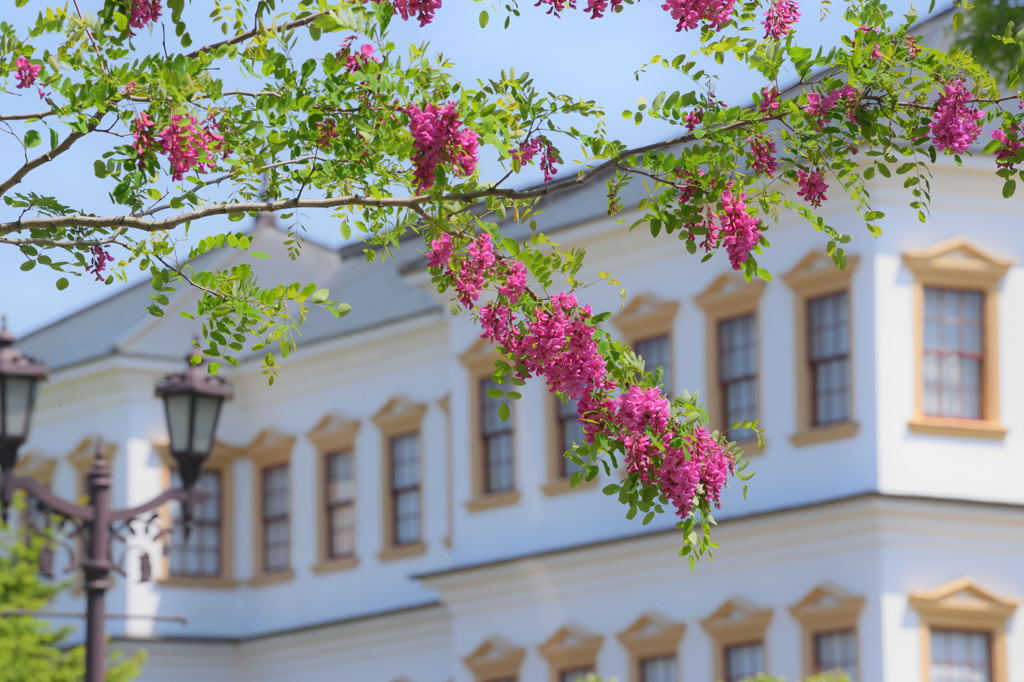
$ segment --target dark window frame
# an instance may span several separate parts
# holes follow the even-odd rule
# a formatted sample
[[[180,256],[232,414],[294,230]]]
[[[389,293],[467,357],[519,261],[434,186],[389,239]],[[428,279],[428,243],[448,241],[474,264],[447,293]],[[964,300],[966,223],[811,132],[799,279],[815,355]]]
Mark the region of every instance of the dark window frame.
[[[414,545],[423,541],[422,469],[421,436],[420,430],[391,434],[388,439],[388,453],[389,477],[388,484],[391,500],[391,546],[396,547]],[[396,485],[396,455],[395,443],[406,438],[414,438],[416,442],[415,465],[417,473],[415,482],[400,486]],[[418,521],[418,529],[415,538],[402,540],[400,530],[402,520],[410,517],[400,515],[400,501],[404,496],[416,494],[417,503],[416,508],[416,517]]]
[[[339,509],[348,508],[352,509],[354,518],[356,500],[355,495],[339,501],[332,498],[331,489],[334,480],[331,475],[332,468],[331,464],[333,459],[337,457],[347,457],[352,458],[352,480],[356,478],[355,465],[355,454],[353,448],[346,448],[326,454],[323,458],[324,476],[324,498],[326,518],[325,530],[326,534],[326,542],[325,546],[327,559],[339,559],[352,557],[356,554],[357,525],[354,519],[350,530],[352,537],[352,550],[347,552],[335,552],[335,537],[337,529],[335,525],[335,512]]]
[[[851,328],[850,319],[851,313],[849,291],[843,290],[809,298],[805,300],[807,360],[809,365],[811,426],[826,426],[845,422],[851,420]],[[832,388],[831,393],[846,393],[846,407],[845,414],[839,418],[823,420],[819,412],[819,403],[818,372],[839,363],[845,363],[842,385],[838,388]],[[815,332],[827,333],[841,326],[845,326],[846,351],[820,357],[815,357]],[[845,313],[840,322],[829,325],[815,324],[814,309],[825,300],[843,297],[842,305]]]
[[[496,424],[489,426],[487,417],[490,401],[495,401],[500,404],[501,400],[489,397],[487,391],[498,386],[490,377],[483,377],[477,381],[479,414],[478,427],[478,437],[480,441],[482,462],[482,490],[484,494],[496,494],[513,492],[516,488],[515,465],[514,421],[511,415],[507,420],[497,420]],[[508,468],[508,487],[492,487],[492,470],[499,466]],[[501,456],[491,447],[494,443],[507,437],[510,445],[507,457]]]
[[[759,399],[759,365],[758,312],[753,311],[720,319],[716,323],[717,379],[720,398],[720,406],[724,428],[730,428],[734,420],[730,419],[729,400],[731,389],[747,382],[752,383],[753,404],[749,405],[753,414],[748,420],[758,420],[760,408]],[[727,356],[730,350],[735,350],[732,346],[726,347],[724,330],[727,326],[749,318],[751,322],[751,341],[736,348],[749,349],[753,356],[752,373],[725,378],[725,365]]]
[[[291,562],[291,542],[292,538],[290,513],[291,497],[290,464],[285,462],[264,466],[261,470],[261,480],[262,506],[261,513],[262,535],[262,573],[274,573],[288,570]],[[284,493],[287,501],[283,512],[271,516],[267,511],[271,490],[268,484],[270,475],[277,473],[283,470],[285,479]],[[286,530],[285,539],[272,544],[269,538],[269,531],[272,524],[281,524]],[[271,548],[284,545],[286,560],[279,566],[270,564]]]
[[[205,467],[200,480],[208,480],[211,475],[216,476],[217,480],[216,506],[217,514],[216,520],[202,518],[197,512],[192,519],[192,529],[188,543],[171,543],[167,569],[169,576],[176,578],[202,578],[219,577],[223,575],[225,566],[224,547],[225,524],[224,511],[224,488],[225,474],[221,468],[213,467]],[[175,552],[182,552],[190,556],[203,556],[202,551],[212,549],[205,546],[200,548],[196,546],[197,539],[203,534],[198,530],[207,527],[215,527],[217,531],[216,562],[216,571],[211,572],[180,570],[175,570],[173,556]]]

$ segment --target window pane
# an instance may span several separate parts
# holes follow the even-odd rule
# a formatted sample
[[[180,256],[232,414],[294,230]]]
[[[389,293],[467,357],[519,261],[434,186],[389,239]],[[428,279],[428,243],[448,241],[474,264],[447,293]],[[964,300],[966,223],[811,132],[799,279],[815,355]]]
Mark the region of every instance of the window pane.
[[[481,414],[480,435],[482,441],[485,471],[484,492],[502,492],[514,489],[513,423],[511,417],[506,421],[502,421],[499,416],[500,405],[505,401],[487,395],[488,390],[499,388],[495,382],[488,378],[479,382]]]
[[[222,478],[219,470],[206,469],[195,484],[196,489],[209,494],[209,497],[197,506],[194,512],[191,532],[186,542],[183,525],[179,523],[172,528],[171,537],[169,569],[172,576],[216,576],[221,574],[221,536],[222,532],[221,507],[221,494]],[[180,487],[180,476],[174,470],[171,482],[172,487]]]
[[[677,682],[677,662],[675,656],[665,656],[663,657],[647,658],[640,661],[641,682]]]
[[[764,649],[763,642],[752,643],[730,646],[725,648],[725,658],[726,682],[739,682],[760,672],[764,672]]]
[[[814,634],[814,657],[815,672],[843,671],[847,674],[851,682],[857,682],[857,648],[855,631],[853,629]]]
[[[672,392],[671,338],[668,334],[638,341],[634,345],[634,351],[644,359],[646,371],[653,372],[660,366],[663,371],[662,386],[668,394]]]
[[[849,420],[849,333],[848,292],[841,292],[833,295],[810,299],[807,303],[808,331],[808,359],[811,371],[812,405],[812,424],[820,425]]]
[[[723,403],[724,427],[728,428],[735,422],[756,419],[758,414],[757,397],[757,364],[756,315],[749,315],[720,322],[718,326],[719,380]],[[754,432],[745,430],[737,430],[731,434],[733,439],[742,440],[754,437]]]
[[[987,632],[964,631],[931,629],[931,666],[930,675],[932,682],[992,682],[991,657],[991,635]]]
[[[577,472],[583,470],[582,466],[564,457],[564,453],[570,450],[573,443],[582,443],[584,439],[583,428],[578,419],[577,404],[575,400],[564,402],[555,397],[557,426],[559,433],[560,458],[559,463],[559,472],[562,477],[568,477]]]
[[[983,406],[981,400],[982,391],[983,335],[983,292],[933,288],[925,288],[924,350],[923,367],[923,409],[927,415],[981,419]]]
[[[262,478],[263,486],[263,503],[264,513],[263,520],[264,570],[269,572],[287,569],[290,562],[290,527],[289,508],[290,504],[288,482],[289,470],[287,465],[264,469]]]

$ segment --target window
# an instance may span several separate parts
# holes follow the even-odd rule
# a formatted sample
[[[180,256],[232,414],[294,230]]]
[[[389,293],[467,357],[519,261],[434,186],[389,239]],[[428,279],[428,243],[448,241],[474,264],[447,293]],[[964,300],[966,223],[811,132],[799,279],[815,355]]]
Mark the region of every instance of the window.
[[[583,428],[578,419],[577,403],[575,400],[563,401],[556,398],[555,402],[560,452],[558,473],[560,478],[568,478],[574,473],[583,471],[583,467],[569,458],[564,456],[564,453],[570,450],[573,444],[583,442]]]
[[[753,642],[742,644],[732,645],[725,648],[725,682],[738,682],[754,676],[758,673],[764,672],[764,646],[762,642]]]
[[[620,641],[629,653],[630,663],[630,673],[627,682],[677,682],[678,669],[677,658],[681,639],[685,631],[685,624],[674,622],[655,612],[649,612],[642,615],[623,632],[618,635]]]
[[[848,255],[841,270],[825,251],[814,250],[805,255],[783,278],[793,292],[794,304],[795,394],[795,432],[790,435],[790,442],[798,447],[855,436],[859,428],[854,418],[853,393],[853,334],[851,298],[853,276],[859,263],[858,255]]]
[[[254,514],[254,558],[253,575],[249,585],[259,587],[289,580],[295,575],[291,567],[291,479],[290,458],[296,438],[268,429],[261,432],[246,449],[254,465],[253,496]]]
[[[645,360],[645,371],[654,372],[658,367],[662,367],[662,387],[668,395],[672,393],[671,337],[668,333],[636,341],[633,345],[635,352]]]
[[[729,428],[736,419],[758,418],[759,399],[757,323],[757,308],[766,283],[760,280],[746,282],[741,274],[731,271],[721,275],[695,299],[706,315],[705,353],[707,370],[705,403],[709,412],[710,423],[716,428]],[[751,455],[760,453],[759,445],[750,439],[755,435],[751,431],[730,433],[732,440],[743,441],[746,454]]]
[[[991,641],[991,634],[986,632],[940,629],[931,629],[931,679],[935,682],[992,682]]]
[[[661,656],[659,657],[645,658],[640,660],[640,682],[677,682],[677,661],[675,656]]]
[[[355,552],[356,525],[355,520],[355,493],[356,489],[355,468],[355,457],[352,451],[328,454],[325,459],[325,475],[327,514],[327,557],[334,559],[353,556]]]
[[[772,610],[759,608],[745,599],[735,598],[726,602],[701,623],[711,637],[714,649],[715,679],[727,682],[736,682],[766,669],[765,644],[768,626],[772,618]]]
[[[412,402],[401,396],[390,400],[373,418],[381,433],[381,512],[382,548],[377,558],[384,561],[415,557],[427,551],[424,539],[424,502],[422,482],[422,452],[426,441],[421,436],[423,419],[427,408],[425,404]]]
[[[391,479],[391,493],[393,512],[393,523],[392,536],[394,545],[403,545],[420,542],[421,538],[421,513],[419,433],[392,437],[390,441]]]
[[[849,308],[848,293],[846,291],[807,300],[808,344],[808,360],[810,365],[812,420],[812,426],[820,426],[844,422],[850,419],[849,360]]]
[[[539,646],[540,653],[548,660],[550,671],[550,682],[579,682],[596,671],[596,660],[604,639],[601,635],[591,633],[576,625],[569,625],[560,629],[550,638]]]
[[[587,666],[576,668],[561,671],[559,677],[560,682],[583,682],[590,675],[594,673],[594,668]]]
[[[738,422],[757,419],[758,412],[757,395],[758,385],[756,315],[751,314],[719,322],[718,329],[719,382],[724,424],[727,428]],[[748,440],[755,437],[754,431],[747,429],[731,431],[731,439],[738,441]]]
[[[828,632],[814,633],[814,673],[840,671],[846,673],[851,682],[857,682],[858,675],[857,664],[857,649],[856,632],[851,629]]]
[[[463,659],[465,664],[473,674],[474,682],[517,682],[521,665],[525,655],[525,649],[513,645],[499,637],[492,637],[481,644],[468,656]]]
[[[357,550],[357,475],[356,437],[361,423],[336,413],[331,413],[324,416],[307,435],[318,451],[317,501],[317,561],[313,567],[314,572],[322,573],[353,568],[358,565]]]
[[[263,508],[262,515],[263,537],[263,572],[270,573],[288,570],[290,562],[289,468],[287,464],[266,467],[262,471],[262,490]]]
[[[803,673],[808,676],[823,672],[844,671],[852,682],[857,682],[859,669],[858,634],[857,630],[859,618],[866,599],[852,594],[838,585],[826,583],[813,589],[789,610],[801,624],[803,631]]]
[[[223,510],[222,475],[221,471],[205,468],[195,485],[196,489],[210,496],[196,506],[189,538],[185,538],[184,527],[180,522],[174,524],[170,543],[169,564],[169,575],[182,577],[217,576],[223,573],[222,556],[223,530],[222,526]],[[176,488],[180,485],[180,478],[176,469],[172,475],[172,486]]]
[[[482,453],[484,460],[484,485],[483,490],[485,494],[509,492],[515,489],[514,478],[514,455],[512,418],[503,421],[500,417],[500,408],[505,401],[500,398],[495,398],[487,393],[492,390],[500,390],[497,384],[489,377],[478,382],[478,394],[481,406],[480,411],[480,437],[482,441]]]
[[[998,328],[1000,283],[1012,262],[992,256],[963,239],[953,239],[922,251],[904,254],[903,260],[914,277],[914,301],[916,348],[915,356],[916,386],[913,413],[908,423],[910,431],[932,435],[998,439],[1005,437],[1006,429],[1000,422]]]
[[[932,589],[909,594],[910,605],[917,611],[920,624],[922,659],[921,682],[1009,682],[1006,624],[1017,609],[1017,601],[1001,597],[984,588],[969,578],[959,578]]]
[[[982,415],[983,313],[983,296],[981,292],[926,287],[924,291],[925,304],[924,323],[923,393],[925,415],[930,416],[980,419]]]

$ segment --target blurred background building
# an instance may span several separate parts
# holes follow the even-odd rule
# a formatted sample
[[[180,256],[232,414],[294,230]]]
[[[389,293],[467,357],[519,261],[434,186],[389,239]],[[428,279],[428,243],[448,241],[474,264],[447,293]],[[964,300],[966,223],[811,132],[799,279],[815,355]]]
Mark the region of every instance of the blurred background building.
[[[855,234],[847,268],[838,272],[824,252],[826,237],[789,218],[771,225],[764,263],[775,279],[746,284],[720,256],[703,265],[672,240],[630,233],[605,215],[604,185],[595,183],[545,202],[539,226],[559,242],[588,249],[587,273],[611,272],[631,295],[623,309],[613,287],[595,284],[581,294],[597,310],[616,310],[607,327],[663,368],[668,390],[700,389],[716,425],[756,416],[767,430],[768,445],[748,448],[755,476],[746,499],[736,484],[726,494],[714,538],[722,547],[692,571],[677,554],[682,542],[668,515],[643,526],[600,489],[619,474],[571,489],[563,449],[579,432],[573,415],[534,380],[525,385],[507,423],[494,418],[498,402],[486,395],[493,356],[467,315],[453,316],[431,285],[419,243],[409,242],[383,263],[367,263],[361,245],[336,252],[308,242],[297,262],[285,254],[286,234],[264,215],[253,228],[254,248],[272,256],[255,264],[265,282],[315,281],[354,307],[343,320],[314,315],[272,387],[254,356],[225,371],[237,393],[223,411],[218,445],[199,485],[210,492],[189,544],[142,543],[155,556],[155,582],[140,583],[135,562],[108,599],[110,612],[184,616],[188,625],[139,619],[110,623],[117,648],[149,650],[142,681],[573,682],[591,670],[627,682],[731,682],[762,669],[794,680],[817,670],[843,669],[862,682],[1004,682],[1024,679],[1024,629],[1015,607],[1024,594],[1024,304],[1020,202],[1001,200],[988,158],[936,171],[931,220],[921,225],[898,186],[879,181],[872,190],[886,233],[872,239],[846,204],[828,201],[829,221]],[[116,504],[132,506],[170,485],[164,418],[152,387],[161,376],[178,369],[196,324],[177,314],[191,309],[195,293],[181,287],[160,319],[143,316],[151,291],[143,282],[25,337],[19,347],[51,365],[51,378],[43,389],[23,467],[67,496],[77,494],[97,436],[112,445]],[[200,266],[223,267],[246,256],[216,251]],[[67,594],[58,608],[76,608],[78,596]]]

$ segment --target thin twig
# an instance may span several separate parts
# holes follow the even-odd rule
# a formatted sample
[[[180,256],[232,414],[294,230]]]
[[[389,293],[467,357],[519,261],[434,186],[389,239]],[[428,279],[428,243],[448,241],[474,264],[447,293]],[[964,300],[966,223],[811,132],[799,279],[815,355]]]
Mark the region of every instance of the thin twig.
[[[92,118],[85,131],[74,131],[53,149],[25,163],[0,186],[0,196],[5,195],[10,189],[18,184],[30,172],[41,165],[49,162],[59,155],[67,151],[77,141],[97,128],[103,117],[104,113],[97,113]]]

